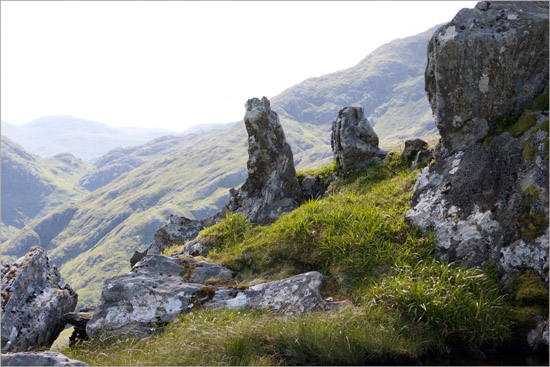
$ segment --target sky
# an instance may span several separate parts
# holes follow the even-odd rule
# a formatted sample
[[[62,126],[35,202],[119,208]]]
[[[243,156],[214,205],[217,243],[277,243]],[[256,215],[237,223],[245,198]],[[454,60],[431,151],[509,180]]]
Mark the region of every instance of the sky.
[[[305,79],[341,70],[355,65],[382,44],[422,32],[437,24],[450,21],[460,9],[475,6],[476,1],[379,1],[322,2],[260,1],[227,2],[155,1],[35,1],[1,1],[0,55],[1,119],[12,124],[24,124],[42,116],[55,115],[68,115],[96,121],[116,127],[131,126],[169,129],[178,132],[199,124],[239,121],[243,118],[245,100],[254,97],[272,97]]]

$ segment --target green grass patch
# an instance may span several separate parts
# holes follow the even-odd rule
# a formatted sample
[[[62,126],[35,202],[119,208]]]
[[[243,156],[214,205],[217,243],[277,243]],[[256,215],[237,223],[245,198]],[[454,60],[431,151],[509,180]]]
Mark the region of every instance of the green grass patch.
[[[63,353],[69,357],[84,361],[91,365],[109,366],[114,365],[166,365],[357,365],[408,362],[414,360],[430,349],[441,347],[440,339],[431,333],[411,327],[397,315],[375,306],[364,306],[323,313],[316,313],[301,315],[277,315],[266,312],[243,310],[203,310],[182,316],[175,322],[171,324],[160,334],[142,340],[113,338],[104,340],[94,339],[77,346],[63,349]]]

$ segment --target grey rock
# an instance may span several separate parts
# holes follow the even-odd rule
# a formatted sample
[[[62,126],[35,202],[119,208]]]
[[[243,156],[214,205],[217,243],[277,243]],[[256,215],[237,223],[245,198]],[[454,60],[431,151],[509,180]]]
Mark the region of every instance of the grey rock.
[[[17,352],[39,347],[48,347],[53,343],[65,326],[63,315],[74,310],[77,302],[77,295],[73,290],[61,277],[57,268],[48,258],[44,249],[40,247],[34,247],[24,256],[12,263],[2,262],[2,293],[1,342],[3,352]]]
[[[340,165],[344,172],[350,172],[362,169],[372,162],[378,162],[385,158],[386,152],[382,151],[378,148],[378,137],[365,117],[361,107],[344,107],[338,113],[336,120],[332,122],[331,144],[335,159]]]
[[[283,280],[259,284],[240,291],[232,298],[216,302],[214,300],[206,306],[213,307],[218,307],[237,308],[248,307],[260,309],[269,309],[278,312],[284,312],[288,313],[297,312],[305,312],[325,310],[328,308],[328,303],[321,297],[320,290],[322,285],[323,277],[321,273],[314,271],[287,278]]]
[[[168,223],[160,228],[155,234],[153,243],[147,248],[147,255],[156,255],[162,253],[165,249],[177,244],[184,244],[188,241],[194,239],[203,228],[213,225],[225,217],[225,209],[215,215],[201,220],[195,220],[171,215]]]
[[[426,232],[433,231],[437,242],[437,253],[445,261],[456,261],[472,266],[483,266],[488,263],[496,265],[504,278],[519,270],[530,268],[536,270],[544,280],[548,282],[548,185],[548,111],[533,111],[528,113],[535,123],[523,131],[496,133],[497,116],[511,112],[517,115],[539,93],[548,89],[548,3],[518,2],[491,2],[489,9],[483,12],[472,9],[462,9],[453,20],[436,31],[428,47],[428,65],[426,71],[426,87],[441,136],[440,144],[436,147],[434,164],[423,169],[419,175],[413,192],[411,209],[406,213],[406,218]],[[488,134],[493,134],[490,139],[480,142]]]
[[[549,326],[548,319],[539,315],[537,318],[537,325],[535,329],[531,330],[528,334],[527,339],[528,343],[532,349],[536,351],[539,350],[544,350],[544,347],[548,352],[549,342]]]
[[[69,338],[69,344],[72,345],[78,341],[87,340],[88,336],[86,332],[86,326],[87,324],[93,316],[95,310],[95,306],[91,308],[82,309],[78,312],[74,312],[68,313],[64,315],[64,320],[65,322],[74,326],[74,330],[72,334]]]
[[[86,326],[86,333],[91,337],[104,333],[113,333],[117,334],[129,332],[138,335],[145,334],[171,321],[179,314],[194,308],[210,300],[215,295],[215,288],[201,284],[212,278],[224,280],[231,280],[233,276],[232,271],[218,265],[187,258],[178,259],[159,255],[145,258],[135,265],[130,273],[110,278],[105,281],[102,291],[100,302],[95,311],[93,316]]]
[[[210,250],[210,249],[202,244],[196,240],[194,240],[187,242],[183,247],[183,249],[182,254],[188,256],[207,256],[207,255]]]
[[[416,157],[413,162],[411,167],[413,170],[416,169],[422,168],[429,164],[434,158],[433,149],[428,149],[430,150],[422,150],[417,153]]]
[[[31,352],[4,354],[1,355],[1,365],[4,366],[87,366],[87,364],[81,361],[70,359],[61,353],[48,351],[39,353]]]
[[[300,181],[300,185],[303,193],[303,198],[307,200],[308,199],[316,199],[322,196],[326,190],[326,187],[322,183],[319,177],[315,176],[306,176]]]
[[[496,131],[498,117],[512,112],[518,117],[524,105],[529,102],[545,88],[548,82],[548,2],[491,2],[490,7],[481,4],[475,9],[462,9],[452,21],[440,27],[434,34],[428,44],[428,61],[425,74],[426,90],[441,137],[441,144],[448,154],[463,150]],[[483,12],[480,8],[486,8]]]
[[[489,9],[490,5],[491,4],[487,1],[480,1],[482,2],[478,2],[475,6],[475,9],[477,9],[481,11],[485,11]]]
[[[277,114],[271,110],[269,100],[263,96],[261,100],[254,98],[247,101],[244,120],[248,136],[248,150],[249,158],[247,163],[248,177],[239,190],[231,190],[227,210],[243,213],[252,223],[267,223],[276,220],[283,213],[293,210],[301,199],[302,194],[295,170],[293,155],[284,133]]]
[[[422,151],[426,150],[427,143],[423,140],[419,139],[415,139],[413,140],[409,140],[405,141],[405,146],[403,151],[401,155],[401,159],[407,161],[411,161],[415,159],[420,151]]]

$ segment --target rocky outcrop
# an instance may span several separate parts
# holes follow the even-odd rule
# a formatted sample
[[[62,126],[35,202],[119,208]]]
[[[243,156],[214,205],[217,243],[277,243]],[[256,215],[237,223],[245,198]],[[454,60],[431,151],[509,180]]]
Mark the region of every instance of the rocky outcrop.
[[[331,144],[335,159],[340,165],[344,172],[349,172],[359,170],[365,167],[370,163],[380,161],[385,157],[386,153],[378,148],[378,137],[365,117],[361,107],[345,107],[340,110],[336,119],[332,124]]]
[[[405,216],[425,231],[435,231],[438,253],[442,259],[477,266],[492,263],[499,268],[502,282],[513,272],[529,268],[534,269],[548,282],[548,96],[541,93],[548,93],[548,3],[518,2],[491,2],[487,7],[461,10],[453,20],[436,31],[428,46],[428,65],[426,71],[426,88],[442,139],[436,150],[436,162],[420,172],[412,197],[412,208]]]
[[[306,273],[282,280],[257,285],[247,288],[226,287],[232,283],[233,272],[224,267],[184,256],[171,257],[156,255],[144,259],[135,265],[130,273],[108,279],[104,284],[101,299],[91,319],[86,325],[86,334],[92,337],[105,333],[110,334],[130,333],[136,335],[144,335],[163,327],[178,315],[200,307],[220,307],[235,308],[248,307],[260,309],[270,309],[277,312],[303,312],[330,309],[340,306],[340,302],[327,302],[321,298],[322,275],[317,272]]]
[[[247,101],[244,120],[248,136],[248,150],[249,158],[247,163],[248,177],[239,190],[231,190],[227,209],[231,211],[245,214],[248,220],[254,223],[265,223],[273,221],[280,217],[281,213],[292,211],[301,199],[302,194],[295,171],[293,155],[284,133],[277,114],[271,110],[269,100],[263,96],[261,100],[254,98]]]
[[[71,359],[60,353],[59,352],[47,352],[43,352],[37,353],[31,352],[7,354],[1,354],[1,365],[4,366],[87,366],[86,363],[76,360]]]
[[[1,342],[3,352],[11,352],[26,351],[32,348],[43,347],[49,347],[55,340],[64,327],[63,315],[74,310],[77,302],[77,296],[70,286],[63,281],[56,266],[49,260],[44,249],[40,247],[34,247],[24,256],[12,263],[2,262],[2,293]]]
[[[91,337],[106,332],[131,332],[137,334],[146,333],[173,320],[177,315],[205,303],[213,297],[216,289],[203,285],[210,279],[216,279],[222,281],[230,281],[234,275],[231,270],[217,265],[184,257],[180,259],[156,255],[144,259],[136,264],[130,273],[107,279],[104,284],[100,301],[91,320],[86,324],[86,332]]]
[[[159,254],[165,249],[175,244],[183,244],[187,241],[194,239],[203,228],[213,225],[223,219],[228,211],[245,214],[246,218],[254,223],[261,224],[274,221],[282,214],[292,211],[302,198],[302,192],[297,178],[291,149],[287,142],[277,114],[271,110],[269,100],[263,96],[261,100],[254,98],[247,101],[244,121],[248,135],[248,148],[249,158],[247,164],[248,176],[244,184],[238,189],[229,189],[230,196],[228,202],[222,210],[213,216],[198,220],[172,216],[169,223],[159,229],[155,235],[154,240],[147,251],[147,255]],[[240,172],[228,178],[231,180],[238,179]]]
[[[448,23],[439,28],[434,34],[428,44],[428,61],[425,75],[426,87],[430,104],[441,136],[441,145],[448,155],[465,149],[496,131],[500,116],[511,113],[519,117],[525,104],[531,101],[544,89],[548,82],[548,2],[491,2],[475,9],[463,9]]]
[[[529,345],[532,349],[536,351],[540,350],[548,352],[549,340],[549,326],[548,319],[543,317],[539,315],[537,318],[537,324],[536,328],[532,330],[528,333],[527,340]]]

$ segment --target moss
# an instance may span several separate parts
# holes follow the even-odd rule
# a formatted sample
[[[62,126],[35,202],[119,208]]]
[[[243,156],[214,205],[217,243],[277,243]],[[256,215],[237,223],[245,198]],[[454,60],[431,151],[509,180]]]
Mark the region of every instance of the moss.
[[[508,129],[509,133],[515,137],[518,137],[522,135],[536,124],[536,115],[531,112],[526,112]]]
[[[9,300],[10,296],[8,292],[4,292],[6,293],[2,293],[2,308],[4,308]]]
[[[539,190],[535,187],[531,185],[526,189],[523,192],[524,197],[529,200],[535,200],[539,198],[540,194]]]
[[[526,332],[536,327],[536,315],[546,315],[544,308],[542,306],[538,306],[519,306],[511,308],[511,316],[517,330],[520,331]]]
[[[548,110],[549,108],[549,95],[548,90],[545,92],[541,93],[535,97],[535,98],[532,102],[527,104],[525,107],[526,110]]]
[[[511,126],[515,124],[517,120],[513,112],[497,117],[497,120],[496,133],[501,133],[505,131]]]
[[[196,264],[192,264],[185,261],[183,261],[179,264],[185,268],[185,270],[180,273],[180,276],[185,279],[190,279],[192,272],[194,268],[198,267],[198,265]]]
[[[537,272],[533,270],[529,270],[525,272],[517,279],[515,289],[516,287],[515,299],[522,304],[527,305],[537,304],[538,305],[548,305],[549,290]]]
[[[531,208],[521,216],[520,221],[520,228],[523,236],[531,239],[535,239],[543,235],[545,231],[548,226],[548,220],[547,215],[543,212],[534,212]]]
[[[221,279],[219,278],[208,278],[204,283],[205,285],[210,286],[228,286],[230,287],[235,285],[235,283],[233,281]]]

